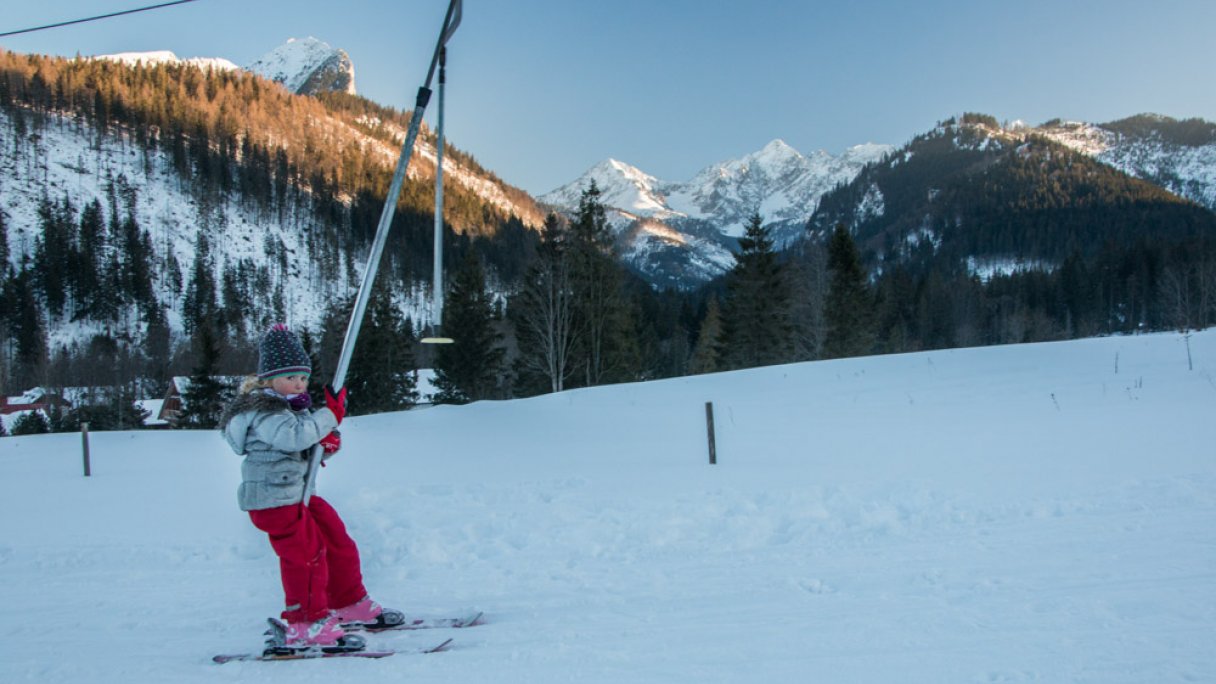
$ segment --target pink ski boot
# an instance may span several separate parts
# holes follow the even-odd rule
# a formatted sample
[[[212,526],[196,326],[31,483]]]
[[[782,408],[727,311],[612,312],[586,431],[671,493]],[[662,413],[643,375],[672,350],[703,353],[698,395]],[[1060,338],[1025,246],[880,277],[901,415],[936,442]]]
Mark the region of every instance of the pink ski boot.
[[[285,644],[287,648],[294,650],[319,649],[326,652],[362,650],[366,645],[360,637],[346,634],[335,614],[331,614],[313,622],[290,622],[286,625]]]
[[[404,615],[398,611],[384,609],[367,595],[358,602],[333,611],[338,621],[343,627],[361,629],[372,631],[394,628],[404,623]]]

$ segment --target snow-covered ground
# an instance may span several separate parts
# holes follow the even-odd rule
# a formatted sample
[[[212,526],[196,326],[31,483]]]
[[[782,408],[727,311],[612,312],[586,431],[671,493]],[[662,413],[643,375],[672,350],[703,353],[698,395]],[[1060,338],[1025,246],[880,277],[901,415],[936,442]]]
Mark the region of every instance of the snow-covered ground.
[[[94,433],[91,478],[82,478],[79,435],[0,438],[0,681],[48,684],[159,682],[774,682],[1216,682],[1216,331],[1208,331],[1186,340],[1175,333],[811,363],[352,419],[344,425],[344,450],[321,475],[320,491],[340,509],[363,549],[368,587],[384,602],[418,615],[446,615],[471,606],[487,611],[488,625],[457,631],[451,653],[370,660],[212,665],[212,654],[257,649],[265,617],[281,610],[276,561],[266,541],[234,506],[239,461],[213,432]],[[719,465],[707,465],[704,402],[714,401]],[[434,632],[372,635],[380,646],[432,642]]]

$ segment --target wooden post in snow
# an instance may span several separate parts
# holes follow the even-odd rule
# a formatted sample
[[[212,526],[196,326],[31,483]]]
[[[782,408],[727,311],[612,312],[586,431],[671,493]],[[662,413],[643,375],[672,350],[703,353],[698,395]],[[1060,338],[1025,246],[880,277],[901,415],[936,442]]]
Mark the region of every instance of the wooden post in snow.
[[[712,402],[706,402],[705,408],[706,408],[707,431],[708,437],[709,461],[710,466],[716,464],[716,444],[714,423],[713,406]]]
[[[88,433],[89,426],[88,422],[81,423],[81,430],[83,453],[83,459],[84,477],[91,477],[91,470],[90,455]]]

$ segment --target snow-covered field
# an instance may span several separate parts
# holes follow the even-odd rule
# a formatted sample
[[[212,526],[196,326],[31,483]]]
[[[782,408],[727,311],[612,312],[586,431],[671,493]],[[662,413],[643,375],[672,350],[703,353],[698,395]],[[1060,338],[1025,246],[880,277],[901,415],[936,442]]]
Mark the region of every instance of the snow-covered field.
[[[470,606],[487,611],[488,625],[457,631],[450,653],[371,660],[211,664],[212,654],[258,649],[264,618],[281,610],[276,561],[266,541],[234,506],[239,463],[216,434],[179,432],[93,434],[93,477],[82,478],[79,435],[0,438],[0,681],[48,684],[174,682],[898,682],[1216,682],[1216,330],[1191,336],[1192,371],[1182,336],[1166,334],[822,362],[352,419],[344,426],[345,450],[321,475],[321,492],[341,510],[364,552],[367,583],[381,601],[420,615],[445,615]],[[715,402],[719,465],[707,465],[704,402]],[[434,632],[372,635],[373,646],[430,642]]]

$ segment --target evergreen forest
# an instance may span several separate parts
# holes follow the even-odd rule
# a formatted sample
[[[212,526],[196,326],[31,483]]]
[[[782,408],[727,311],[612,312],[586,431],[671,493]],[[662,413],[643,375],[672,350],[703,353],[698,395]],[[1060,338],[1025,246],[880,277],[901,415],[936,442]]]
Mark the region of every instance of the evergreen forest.
[[[446,299],[440,328],[452,345],[423,345],[430,322],[403,315],[402,297],[425,288],[430,274],[433,187],[428,178],[409,178],[399,201],[386,257],[362,328],[347,383],[352,414],[408,409],[419,401],[417,369],[434,369],[435,402],[460,403],[815,359],[1166,330],[1193,330],[1216,324],[1216,213],[1044,139],[1005,140],[991,132],[990,117],[968,115],[945,123],[824,197],[801,238],[778,249],[758,213],[751,219],[728,274],[696,290],[655,290],[622,264],[597,186],[588,186],[574,215],[549,214],[454,147],[444,153],[499,187],[528,215],[511,214],[455,183],[444,192]],[[74,390],[72,404],[24,421],[10,433],[139,426],[144,415],[134,401],[162,397],[172,377],[190,378],[180,427],[211,427],[240,377],[256,367],[257,338],[268,325],[284,318],[293,296],[286,274],[303,261],[308,283],[329,295],[319,325],[299,331],[313,360],[315,400],[333,372],[353,304],[354,266],[374,235],[390,177],[381,148],[398,146],[409,116],[349,94],[298,97],[251,75],[168,65],[133,68],[102,61],[59,59],[0,52],[0,143],[36,159],[41,131],[67,127],[98,140],[117,137],[151,165],[155,153],[170,160],[178,183],[203,208],[234,201],[256,215],[306,230],[304,255],[267,236],[260,257],[215,264],[215,226],[197,226],[189,264],[159,246],[132,208],[143,199],[128,177],[107,178],[103,198],[44,192],[28,250],[19,250],[12,219],[0,210],[0,393],[12,395],[34,386]],[[91,332],[68,345],[52,345],[52,331],[71,324]],[[876,193],[883,198],[883,211],[858,211]],[[982,273],[977,262],[1022,264]]]

